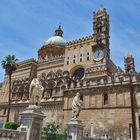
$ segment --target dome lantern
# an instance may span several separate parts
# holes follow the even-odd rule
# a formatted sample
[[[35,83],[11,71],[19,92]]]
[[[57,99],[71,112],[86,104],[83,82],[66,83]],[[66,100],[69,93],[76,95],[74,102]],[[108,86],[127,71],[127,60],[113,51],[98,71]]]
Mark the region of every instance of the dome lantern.
[[[55,35],[53,36],[59,36],[63,37],[63,32],[60,25],[59,25],[58,29],[55,30]]]
[[[64,40],[63,36],[63,32],[60,25],[59,25],[58,29],[55,30],[55,32],[54,36],[50,37],[48,40],[44,42],[43,46],[49,45],[53,45],[63,47],[66,45],[66,40]]]

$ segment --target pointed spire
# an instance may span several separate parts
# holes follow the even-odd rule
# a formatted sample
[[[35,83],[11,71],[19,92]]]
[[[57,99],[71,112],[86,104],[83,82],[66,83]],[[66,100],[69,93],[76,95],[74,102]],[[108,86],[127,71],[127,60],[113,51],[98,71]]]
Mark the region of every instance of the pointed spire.
[[[106,11],[106,10],[101,3],[99,11],[101,12]]]
[[[128,53],[127,56],[128,57],[130,58],[133,57],[131,53]]]
[[[53,36],[59,36],[63,37],[63,32],[61,28],[61,25],[59,25],[58,29],[55,30],[55,35]]]
[[[103,11],[103,5],[101,3],[100,7],[100,11]]]

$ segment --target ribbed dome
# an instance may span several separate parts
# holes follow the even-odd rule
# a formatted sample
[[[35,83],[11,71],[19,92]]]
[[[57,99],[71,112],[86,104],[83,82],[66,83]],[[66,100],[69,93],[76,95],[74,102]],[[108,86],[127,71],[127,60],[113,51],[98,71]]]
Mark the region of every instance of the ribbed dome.
[[[45,40],[44,45],[52,45],[61,46],[65,46],[66,44],[66,40],[64,40],[63,36],[63,32],[61,28],[61,26],[59,26],[58,29],[55,30],[55,35],[51,37],[46,41]]]
[[[52,45],[61,46],[65,46],[66,42],[63,38],[64,37],[58,36],[54,36],[50,37],[47,41],[45,41],[44,45]]]

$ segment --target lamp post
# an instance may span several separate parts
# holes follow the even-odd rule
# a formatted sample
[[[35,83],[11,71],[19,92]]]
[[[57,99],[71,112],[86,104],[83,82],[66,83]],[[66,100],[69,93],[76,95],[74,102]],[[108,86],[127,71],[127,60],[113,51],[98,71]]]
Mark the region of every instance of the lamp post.
[[[135,100],[134,96],[135,97],[134,93],[133,84],[132,76],[136,73],[135,70],[135,64],[133,56],[130,54],[128,54],[127,57],[124,58],[125,73],[126,73],[129,78],[130,95],[131,109],[132,126],[132,138],[133,140],[137,140],[136,128],[136,124],[135,109],[135,102],[134,98]]]
[[[130,70],[128,73],[129,79],[130,94],[131,109],[131,113],[132,123],[132,137],[133,139],[131,140],[137,140],[136,129],[136,124],[135,111],[135,107],[134,96],[133,83],[132,79],[133,73],[132,74]],[[122,84],[123,79],[122,75],[121,77],[120,75],[119,79]]]
[[[131,110],[132,124],[132,136],[133,140],[137,140],[136,129],[136,122],[135,113],[135,109],[134,96],[133,84],[132,79],[132,75],[133,74],[129,73],[129,78],[130,82],[129,80],[130,91],[131,105]]]

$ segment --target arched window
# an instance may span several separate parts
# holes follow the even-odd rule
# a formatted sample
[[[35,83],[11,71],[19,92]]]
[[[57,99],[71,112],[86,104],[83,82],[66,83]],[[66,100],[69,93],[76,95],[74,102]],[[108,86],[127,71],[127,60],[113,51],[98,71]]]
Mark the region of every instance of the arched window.
[[[67,57],[67,65],[69,65],[69,57]]]
[[[103,32],[102,31],[102,26],[98,26],[100,27],[97,27],[97,33]]]
[[[99,32],[99,28],[97,26],[97,34]]]
[[[7,109],[6,111],[6,107],[3,111],[3,115],[6,115]]]
[[[87,61],[89,61],[89,52],[87,52]]]
[[[102,26],[100,26],[100,32],[102,32]]]
[[[52,95],[55,85],[56,85],[54,80],[52,80],[48,82],[46,90],[47,90],[47,94],[48,92],[51,98],[52,96]]]
[[[97,39],[97,44],[101,44],[102,43],[102,39],[100,38],[101,39]]]
[[[82,62],[82,54],[80,54],[80,62]]]
[[[75,56],[74,54],[73,63],[75,63]]]
[[[108,105],[108,95],[109,94],[105,93],[103,95],[103,105]]]
[[[81,95],[80,98],[80,100],[84,101],[83,100],[83,95]]]

